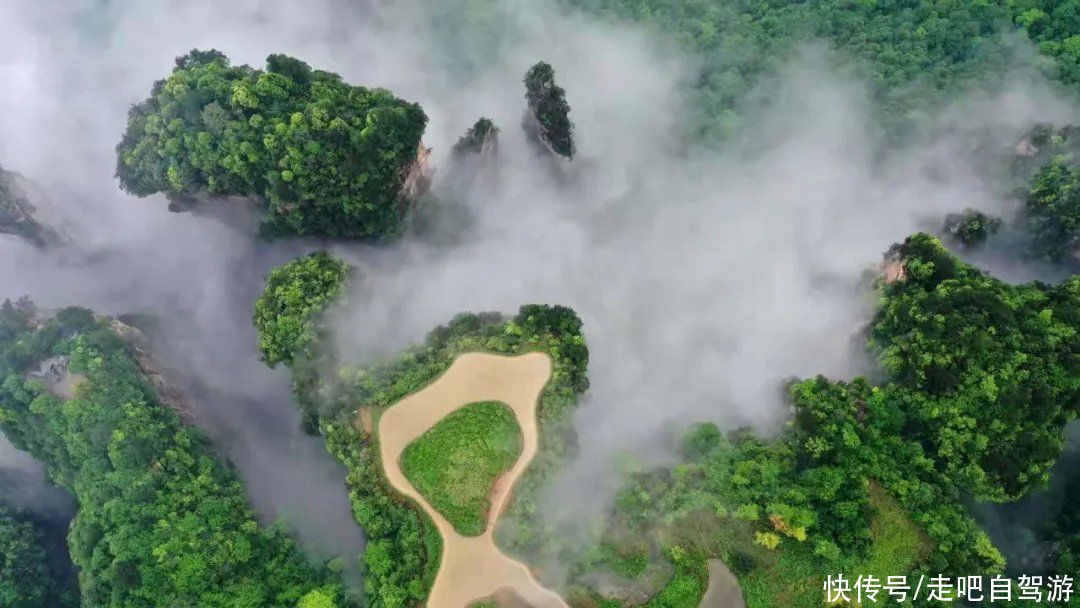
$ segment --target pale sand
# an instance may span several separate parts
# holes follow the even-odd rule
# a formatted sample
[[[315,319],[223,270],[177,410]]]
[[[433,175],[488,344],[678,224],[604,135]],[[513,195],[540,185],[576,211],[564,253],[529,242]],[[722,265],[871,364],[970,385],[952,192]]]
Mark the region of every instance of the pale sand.
[[[698,608],[745,608],[745,603],[737,579],[724,563],[715,559],[711,559],[707,562],[709,574],[709,582],[708,587],[700,603]]]
[[[541,586],[524,564],[503,554],[493,542],[495,522],[505,506],[514,485],[536,454],[538,445],[537,400],[551,374],[552,366],[547,354],[534,352],[512,357],[478,353],[463,354],[433,383],[389,407],[377,422],[381,459],[386,477],[398,491],[417,502],[433,520],[443,539],[441,564],[427,602],[428,608],[464,608],[473,602],[510,589],[533,608],[569,608],[559,595]],[[523,435],[522,453],[512,468],[501,477],[491,496],[491,507],[485,531],[481,536],[467,537],[458,534],[444,517],[428,503],[406,478],[400,467],[400,456],[405,447],[449,414],[467,404],[481,401],[496,401],[504,403],[514,411]]]

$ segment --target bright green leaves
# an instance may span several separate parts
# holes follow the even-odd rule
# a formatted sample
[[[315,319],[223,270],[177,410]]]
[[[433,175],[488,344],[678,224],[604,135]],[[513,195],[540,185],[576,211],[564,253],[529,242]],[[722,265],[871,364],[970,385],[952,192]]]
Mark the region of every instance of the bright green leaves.
[[[280,362],[291,363],[298,352],[309,347],[317,337],[318,328],[315,319],[345,287],[350,271],[347,263],[324,252],[318,252],[293,261],[270,272],[263,295],[256,302],[254,308],[254,323],[259,332],[259,345],[264,361],[273,366]]]
[[[460,535],[475,536],[485,532],[490,505],[489,498],[496,478],[512,466],[520,453],[522,444],[521,431],[512,410],[503,403],[483,402],[467,405],[451,413],[406,447],[401,456],[401,466],[404,474],[433,507],[442,513]]]
[[[181,423],[176,413],[160,402],[122,340],[86,311],[68,309],[40,327],[0,335],[0,372],[5,377],[0,392],[3,432],[18,446],[29,451],[48,465],[51,477],[66,486],[78,500],[79,510],[68,536],[72,559],[80,570],[79,579],[84,605],[108,608],[137,605],[152,608],[195,606],[211,608],[293,608],[314,588],[333,600],[340,600],[340,587],[329,570],[311,565],[281,528],[259,528],[240,481],[208,451],[199,432]],[[74,397],[64,403],[41,390],[40,385],[21,383],[21,365],[58,354],[69,355],[71,371],[84,376]],[[0,328],[14,324],[18,310],[7,305],[0,314]]]

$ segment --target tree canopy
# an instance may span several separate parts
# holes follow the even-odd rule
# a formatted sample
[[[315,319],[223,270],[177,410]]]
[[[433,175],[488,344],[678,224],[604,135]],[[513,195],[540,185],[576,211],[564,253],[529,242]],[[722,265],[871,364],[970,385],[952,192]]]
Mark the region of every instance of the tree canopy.
[[[1060,263],[1080,264],[1080,169],[1073,163],[1063,157],[1058,157],[1042,168],[1035,176],[1026,200],[1026,209],[1027,226],[1032,238],[1032,251],[1038,256]]]
[[[337,74],[313,69],[298,59],[278,54],[268,56],[266,70],[231,65],[226,56],[217,51],[194,50],[178,58],[172,74],[154,84],[149,98],[130,109],[127,128],[117,148],[117,175],[124,190],[141,197],[159,192],[181,197],[250,196],[265,200],[269,213],[263,227],[269,235],[314,235],[349,238],[374,238],[398,233],[408,206],[401,198],[402,185],[415,159],[427,119],[420,106],[395,98],[389,91],[348,85]]]
[[[0,605],[9,608],[75,608],[78,604],[74,587],[65,585],[64,575],[56,570],[53,558],[45,552],[48,545],[46,533],[40,524],[28,513],[17,509],[0,506]]]
[[[458,155],[469,153],[478,154],[483,152],[490,146],[494,145],[497,140],[499,130],[490,119],[483,117],[476,121],[458,141],[453,148],[453,152]]]
[[[904,417],[901,428],[931,445],[930,455],[943,463],[948,474],[983,499],[1011,500],[1042,484],[1063,443],[1063,425],[1080,411],[1080,327],[1080,276],[1053,288],[1039,283],[1013,286],[989,276],[954,257],[935,238],[922,234],[910,237],[897,249],[905,268],[904,278],[883,286],[883,300],[871,328],[871,342],[891,380],[884,388],[893,407]]]
[[[529,110],[529,115],[535,122],[535,135],[543,142],[551,147],[554,152],[567,158],[574,157],[573,124],[569,118],[570,107],[565,98],[565,91],[555,83],[554,68],[545,62],[538,62],[529,69],[524,79]]]
[[[309,562],[282,528],[260,526],[236,475],[216,458],[199,432],[181,422],[176,412],[161,403],[146,376],[110,325],[84,309],[64,309],[38,327],[31,304],[6,302],[0,314],[0,428],[16,447],[26,450],[45,463],[52,479],[72,492],[79,506],[68,537],[72,560],[80,570],[82,605],[106,608],[198,606],[209,608],[263,607],[293,608],[316,588],[333,600],[328,606],[342,605],[341,587],[329,570]],[[69,357],[68,372],[80,375],[71,399],[62,399],[41,382],[24,376],[26,370],[48,356]]]
[[[319,330],[316,318],[345,287],[351,271],[347,263],[321,251],[297,259],[271,271],[263,294],[254,304],[254,323],[259,332],[259,346],[264,361],[273,366],[281,362],[290,363],[300,350],[307,348],[316,338]]]
[[[990,216],[982,212],[969,208],[958,214],[948,214],[943,223],[943,230],[946,235],[961,245],[967,247],[974,247],[983,243],[991,236],[995,234],[1001,229],[1003,222],[1000,218]]]

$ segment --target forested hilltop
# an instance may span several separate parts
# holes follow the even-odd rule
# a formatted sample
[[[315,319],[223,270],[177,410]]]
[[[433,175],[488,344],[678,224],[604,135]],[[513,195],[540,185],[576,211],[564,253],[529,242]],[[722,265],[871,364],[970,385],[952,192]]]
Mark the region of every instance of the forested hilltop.
[[[358,238],[376,238],[397,234],[416,192],[405,191],[409,180],[416,182],[424,152],[419,142],[428,119],[420,107],[394,97],[389,91],[348,85],[337,74],[313,69],[300,60],[282,54],[268,56],[266,71],[231,65],[224,53],[194,50],[178,59],[171,76],[154,84],[150,97],[130,110],[128,127],[117,149],[117,175],[124,190],[143,197],[158,192],[169,194],[178,208],[209,204],[206,199],[237,194],[264,200],[269,212],[262,228],[267,235],[311,235]]]
[[[13,444],[46,463],[51,480],[73,493],[79,509],[67,537],[72,559],[77,567],[83,607],[147,606],[326,608],[349,605],[335,574],[304,556],[284,529],[260,527],[235,474],[218,460],[199,431],[181,421],[177,412],[163,404],[113,323],[81,308],[64,309],[47,318],[28,301],[4,302],[0,312],[0,427]],[[59,606],[70,598],[62,580],[43,575],[42,556],[27,545],[36,533],[6,512],[0,512],[0,536],[5,557],[0,597],[17,607]],[[56,597],[57,604],[39,603],[39,598]],[[9,577],[17,577],[14,590]]]
[[[307,422],[325,436],[328,449],[348,467],[347,481],[356,519],[368,535],[368,545],[362,558],[367,598],[372,607],[391,608],[415,605],[425,600],[438,569],[442,538],[418,505],[400,496],[386,481],[378,460],[379,438],[374,426],[383,410],[435,380],[461,354],[471,352],[514,354],[537,351],[550,355],[553,365],[552,379],[540,396],[538,411],[541,449],[516,490],[508,515],[513,524],[505,530],[504,545],[521,552],[545,543],[551,531],[543,527],[536,502],[541,487],[568,457],[576,440],[570,416],[581,394],[589,387],[586,372],[588,357],[580,320],[572,310],[561,306],[525,305],[514,318],[495,313],[459,315],[446,325],[433,329],[424,342],[408,349],[397,358],[363,366],[335,360],[326,325],[328,310],[347,304],[349,269],[346,263],[320,252],[289,263],[271,273],[266,291],[255,305],[255,321],[266,361],[287,361],[293,377],[295,396]]]

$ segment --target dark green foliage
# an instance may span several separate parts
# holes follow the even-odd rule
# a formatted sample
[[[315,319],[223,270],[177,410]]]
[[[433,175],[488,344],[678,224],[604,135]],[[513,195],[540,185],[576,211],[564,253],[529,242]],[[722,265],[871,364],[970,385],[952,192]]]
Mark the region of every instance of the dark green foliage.
[[[1073,472],[1066,486],[1062,510],[1054,520],[1052,524],[1053,537],[1057,541],[1058,555],[1054,570],[1061,573],[1080,572],[1080,472]]]
[[[1002,225],[1002,220],[979,211],[969,208],[958,214],[949,214],[945,219],[943,225],[944,233],[960,244],[966,247],[972,247],[983,244],[991,235],[998,233]]]
[[[46,550],[48,542],[43,526],[27,513],[0,506],[0,606],[7,608],[75,608],[78,604],[75,587],[66,585],[64,574],[58,571]]]
[[[572,158],[575,150],[573,138],[573,125],[568,116],[570,108],[565,98],[565,90],[555,84],[553,67],[544,62],[539,62],[529,69],[524,78],[530,115],[536,124],[536,136],[551,147],[554,152],[567,158]]]
[[[5,338],[0,344],[0,426],[9,439],[47,464],[51,478],[71,491],[79,506],[68,537],[72,560],[79,567],[83,605],[106,607],[136,606],[153,607],[197,606],[210,608],[261,607],[292,608],[313,589],[323,589],[339,602],[341,589],[328,570],[311,565],[281,528],[261,529],[235,474],[217,461],[195,429],[185,426],[174,411],[162,405],[122,340],[85,309],[66,309],[36,329],[29,321],[30,305],[5,305],[0,318]],[[84,375],[73,398],[64,402],[44,390],[40,383],[23,379],[23,369],[50,355],[69,355],[71,372]]]
[[[1037,255],[1055,262],[1075,264],[1080,263],[1080,173],[1076,165],[1059,157],[1041,169],[1035,177],[1026,200],[1026,212],[1027,226],[1031,235],[1033,252]]]
[[[754,87],[788,63],[803,44],[821,40],[838,53],[841,66],[869,83],[881,121],[894,137],[904,136],[914,116],[972,84],[995,86],[1011,60],[1024,58],[1015,38],[1003,35],[1022,27],[1040,46],[1042,52],[1060,60],[1059,78],[1070,84],[1080,83],[1075,56],[1079,53],[1075,0],[1029,0],[977,2],[958,0],[890,0],[868,1],[833,0],[733,2],[689,2],[685,0],[563,0],[567,4],[607,16],[643,23],[665,34],[702,56],[703,64],[695,82],[697,92],[695,126],[699,136],[726,137],[753,129],[745,109],[769,100],[752,94]],[[1043,6],[1040,12],[1029,12],[1031,6]]]
[[[458,155],[463,154],[478,154],[484,151],[490,146],[494,146],[497,139],[499,130],[489,118],[479,118],[470,129],[460,138],[453,148],[453,152]]]
[[[281,362],[290,363],[299,352],[308,349],[319,336],[321,330],[317,318],[346,287],[350,272],[348,264],[326,252],[321,251],[297,259],[271,271],[263,294],[254,304],[254,323],[259,333],[259,345],[263,360],[272,367]]]
[[[195,50],[179,58],[170,77],[155,84],[148,99],[131,108],[127,129],[117,149],[117,175],[125,190],[140,196],[161,192],[180,197],[249,196],[264,198],[270,212],[263,229],[269,234],[369,238],[395,234],[401,229],[405,208],[400,196],[406,173],[415,158],[427,118],[420,107],[395,98],[389,91],[348,85],[337,74],[311,69],[306,63],[284,55],[270,55],[266,72],[246,66],[232,66],[221,52]]]
[[[986,275],[949,254],[935,238],[922,234],[909,237],[899,249],[907,279],[883,286],[884,297],[871,329],[871,341],[892,381],[885,388],[894,407],[902,413],[901,431],[930,445],[929,456],[939,461],[948,475],[981,498],[996,500],[1014,499],[1042,483],[1061,450],[1064,424],[1080,409],[1080,332],[1080,276],[1055,288],[1039,284],[1012,286]]]

